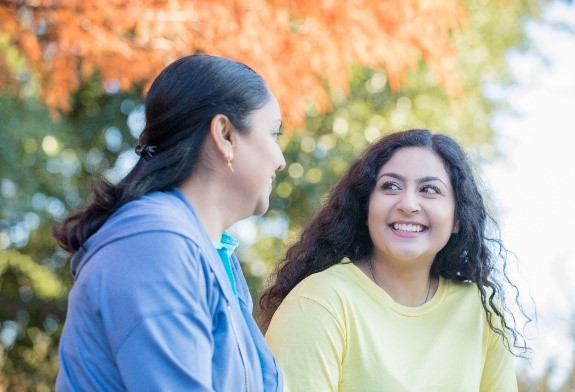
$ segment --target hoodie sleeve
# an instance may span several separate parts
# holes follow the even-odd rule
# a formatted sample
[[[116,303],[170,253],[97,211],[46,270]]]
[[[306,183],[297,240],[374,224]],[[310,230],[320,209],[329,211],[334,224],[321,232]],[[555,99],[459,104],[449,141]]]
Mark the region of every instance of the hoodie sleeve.
[[[106,267],[97,274],[101,279],[99,299],[93,302],[102,305],[101,313],[108,339],[114,352],[117,367],[128,390],[175,390],[184,385],[191,390],[204,391],[212,390],[212,361],[214,346],[212,333],[211,294],[215,283],[212,274],[201,254],[193,244],[177,234],[166,232],[152,232],[121,239],[101,250],[98,258],[109,258],[116,263],[103,263]]]

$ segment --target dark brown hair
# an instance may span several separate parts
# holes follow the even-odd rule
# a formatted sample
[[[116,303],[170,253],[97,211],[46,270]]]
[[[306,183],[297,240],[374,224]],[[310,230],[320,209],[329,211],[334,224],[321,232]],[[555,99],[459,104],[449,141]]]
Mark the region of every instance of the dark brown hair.
[[[175,61],[163,70],[154,81],[146,97],[145,107],[146,125],[139,138],[140,146],[152,147],[153,154],[143,154],[133,169],[116,186],[102,178],[95,178],[92,188],[92,202],[84,209],[71,215],[53,228],[53,234],[63,248],[72,253],[76,252],[91,235],[95,233],[114,212],[125,204],[150,192],[166,190],[178,185],[188,178],[195,170],[212,118],[218,114],[225,114],[239,131],[249,133],[248,116],[254,111],[264,106],[270,98],[269,90],[262,77],[246,65],[223,57],[204,55],[191,55]]]

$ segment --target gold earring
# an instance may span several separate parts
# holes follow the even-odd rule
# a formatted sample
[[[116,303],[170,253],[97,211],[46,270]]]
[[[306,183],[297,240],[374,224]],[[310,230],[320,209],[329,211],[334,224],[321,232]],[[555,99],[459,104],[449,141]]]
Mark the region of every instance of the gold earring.
[[[228,156],[227,160],[227,164],[230,169],[232,173],[235,172],[233,167],[232,165],[233,155],[230,153]]]

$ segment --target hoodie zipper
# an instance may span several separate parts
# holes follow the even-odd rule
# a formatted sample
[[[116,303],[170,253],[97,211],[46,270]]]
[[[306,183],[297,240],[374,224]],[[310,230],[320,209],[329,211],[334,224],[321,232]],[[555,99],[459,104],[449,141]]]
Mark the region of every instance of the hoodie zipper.
[[[229,304],[227,307],[232,328],[237,341],[243,366],[246,386],[246,390],[247,392],[251,391],[246,362],[246,356],[244,352],[243,347],[239,338],[238,330],[233,316],[231,312],[231,307]]]

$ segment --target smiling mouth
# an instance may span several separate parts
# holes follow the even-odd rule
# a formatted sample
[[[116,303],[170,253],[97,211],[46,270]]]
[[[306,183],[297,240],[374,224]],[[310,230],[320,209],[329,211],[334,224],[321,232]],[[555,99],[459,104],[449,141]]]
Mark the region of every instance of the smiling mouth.
[[[390,226],[395,230],[407,232],[414,233],[422,232],[424,230],[424,226],[415,224],[408,224],[394,223]]]

